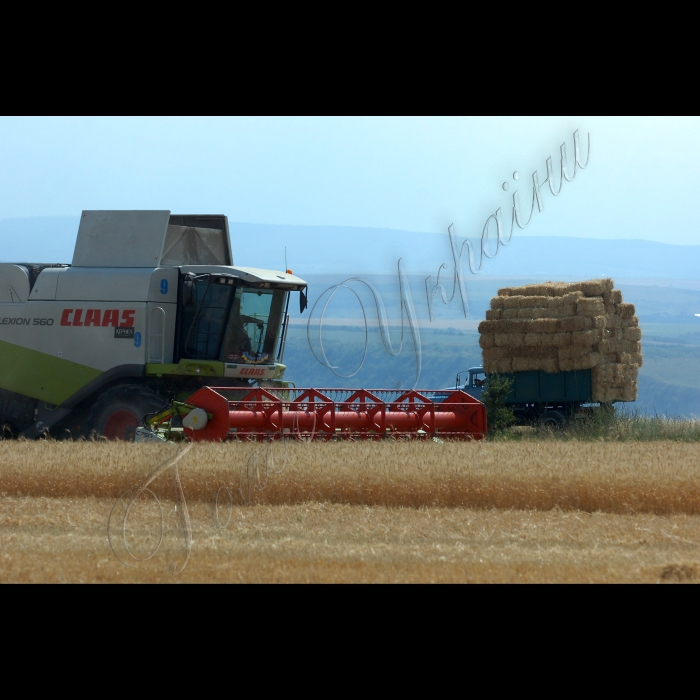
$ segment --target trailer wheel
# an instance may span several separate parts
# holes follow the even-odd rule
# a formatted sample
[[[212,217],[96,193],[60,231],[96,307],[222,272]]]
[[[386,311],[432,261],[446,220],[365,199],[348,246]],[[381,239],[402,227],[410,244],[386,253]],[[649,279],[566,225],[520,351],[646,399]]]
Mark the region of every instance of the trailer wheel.
[[[91,429],[95,431],[96,435],[111,440],[133,441],[135,436],[136,428],[143,425],[143,418],[146,414],[155,412],[161,409],[166,402],[164,398],[148,388],[136,385],[120,385],[106,391],[98,400],[93,407],[90,419]]]
[[[539,423],[544,427],[556,430],[562,427],[566,421],[564,414],[559,411],[553,410],[548,410],[543,413]]]

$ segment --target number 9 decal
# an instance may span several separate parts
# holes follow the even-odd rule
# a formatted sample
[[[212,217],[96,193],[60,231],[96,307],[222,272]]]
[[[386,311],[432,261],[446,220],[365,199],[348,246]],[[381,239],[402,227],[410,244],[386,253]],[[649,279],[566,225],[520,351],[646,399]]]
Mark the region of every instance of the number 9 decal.
[[[142,338],[142,337],[140,332],[135,332],[134,335],[134,346],[137,348],[141,346]]]
[[[160,290],[161,294],[166,295],[168,292],[168,283],[167,279],[162,279],[160,285]]]

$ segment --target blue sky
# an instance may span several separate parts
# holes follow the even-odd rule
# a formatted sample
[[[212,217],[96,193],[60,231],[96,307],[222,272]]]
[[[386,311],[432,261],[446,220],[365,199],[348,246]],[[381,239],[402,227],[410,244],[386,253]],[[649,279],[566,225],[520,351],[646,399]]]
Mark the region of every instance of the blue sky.
[[[507,212],[516,183],[522,190],[536,169],[543,180],[549,155],[557,166],[561,142],[573,153],[572,133],[591,134],[592,150],[590,166],[564,187],[557,200],[545,191],[545,209],[521,235],[559,235],[604,238],[637,238],[683,244],[700,244],[700,212],[694,204],[700,166],[699,118],[579,117],[530,118],[99,118],[0,118],[0,219],[43,216],[78,216],[82,209],[167,209],[181,213],[225,213],[231,221],[272,224],[358,226],[444,233],[451,222],[460,236],[478,236],[486,218],[500,205]],[[506,179],[512,186],[507,194],[501,186]],[[522,174],[518,184],[511,177],[515,170]]]

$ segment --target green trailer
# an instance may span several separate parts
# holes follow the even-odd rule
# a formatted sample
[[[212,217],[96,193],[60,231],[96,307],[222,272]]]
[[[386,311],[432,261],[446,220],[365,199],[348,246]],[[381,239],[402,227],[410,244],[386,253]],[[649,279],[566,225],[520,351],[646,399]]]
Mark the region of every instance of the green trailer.
[[[519,422],[528,423],[539,421],[553,425],[560,425],[570,416],[579,411],[583,405],[592,403],[592,392],[591,369],[554,373],[540,371],[527,371],[501,375],[512,381],[512,388],[505,401],[507,406],[513,410]],[[489,380],[480,365],[457,375],[457,388],[480,400]],[[466,381],[460,383],[463,376]]]

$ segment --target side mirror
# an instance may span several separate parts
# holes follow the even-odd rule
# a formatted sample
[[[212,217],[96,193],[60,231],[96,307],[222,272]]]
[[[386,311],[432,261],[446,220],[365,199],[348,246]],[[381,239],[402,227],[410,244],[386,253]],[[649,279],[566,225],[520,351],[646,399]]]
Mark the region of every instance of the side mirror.
[[[305,290],[300,290],[300,313],[303,313],[305,309],[306,309],[308,304],[307,297]]]
[[[194,280],[188,278],[183,279],[182,292],[182,303],[184,307],[189,307],[194,306],[196,299],[195,289],[195,285]]]

